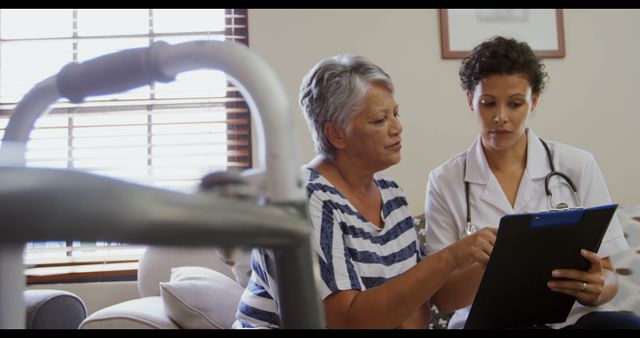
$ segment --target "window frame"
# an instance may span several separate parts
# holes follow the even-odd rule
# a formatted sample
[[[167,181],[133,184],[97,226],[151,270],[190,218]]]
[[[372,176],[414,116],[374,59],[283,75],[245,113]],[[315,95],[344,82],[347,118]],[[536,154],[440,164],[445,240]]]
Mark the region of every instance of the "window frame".
[[[136,280],[138,259],[110,257],[106,260],[96,256],[96,260],[76,260],[72,259],[55,262],[47,262],[28,265],[26,270],[27,284],[121,280]],[[237,88],[227,81],[226,95],[214,103],[222,106],[226,115],[227,165],[244,169],[253,167],[252,150],[251,117],[248,106]],[[67,116],[98,114],[129,109],[145,110],[151,114],[160,106],[164,108],[193,106],[204,108],[213,101],[209,97],[193,98],[177,98],[157,99],[152,94],[149,99],[135,100],[130,99],[117,102],[110,100],[93,99],[81,104],[74,104],[67,102],[58,102],[52,105],[49,115]],[[248,9],[224,9],[225,25],[223,37],[228,40],[249,45],[248,34]],[[74,9],[73,20],[74,28],[73,37],[57,38],[48,38],[0,39],[0,51],[2,43],[10,41],[67,40],[71,40],[74,45],[74,61],[78,58],[75,43],[87,38],[77,36],[76,30],[78,10]],[[150,43],[160,38],[178,36],[195,37],[205,35],[211,32],[165,33],[155,33],[150,29],[149,34],[126,35],[127,38],[140,37],[149,39]],[[17,102],[0,102],[0,117],[6,117],[13,111]],[[74,128],[73,119],[69,117],[69,153],[73,149],[71,132]],[[72,240],[67,240],[65,249],[69,258],[74,252]],[[67,169],[75,169],[73,157],[69,155]],[[106,39],[123,38],[119,35],[99,36]],[[149,9],[150,23],[153,18],[153,10]],[[151,129],[151,122],[146,124]]]

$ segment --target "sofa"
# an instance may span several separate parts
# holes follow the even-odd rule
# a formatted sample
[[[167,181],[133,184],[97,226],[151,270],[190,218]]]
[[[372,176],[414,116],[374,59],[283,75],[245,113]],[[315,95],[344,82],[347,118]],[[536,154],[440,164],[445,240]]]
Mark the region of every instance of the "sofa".
[[[97,311],[86,318],[80,325],[79,329],[229,329],[235,318],[236,307],[244,287],[237,282],[233,271],[220,257],[215,249],[203,248],[160,247],[150,246],[145,251],[140,260],[137,285],[140,298],[135,299],[116,304]]]
[[[628,205],[622,206],[618,209],[617,214],[629,245],[629,250],[611,256],[612,262],[618,275],[619,287],[617,295],[609,304],[612,309],[622,311],[630,311],[640,316],[640,204],[638,205]]]

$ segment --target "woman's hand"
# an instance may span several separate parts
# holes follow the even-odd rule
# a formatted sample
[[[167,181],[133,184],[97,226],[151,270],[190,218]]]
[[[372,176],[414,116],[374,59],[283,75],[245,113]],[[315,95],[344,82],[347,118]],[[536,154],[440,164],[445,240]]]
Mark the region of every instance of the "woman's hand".
[[[466,267],[476,262],[486,264],[491,254],[496,238],[497,228],[490,227],[486,227],[454,243],[446,248],[449,252],[453,260],[454,266],[459,269]]]
[[[586,271],[571,269],[557,269],[552,271],[552,276],[556,278],[563,278],[563,280],[555,279],[548,282],[548,286],[551,290],[567,294],[576,298],[579,303],[588,306],[595,306],[599,305],[605,282],[605,271],[602,259],[595,253],[582,248],[581,255],[590,261],[591,267]]]

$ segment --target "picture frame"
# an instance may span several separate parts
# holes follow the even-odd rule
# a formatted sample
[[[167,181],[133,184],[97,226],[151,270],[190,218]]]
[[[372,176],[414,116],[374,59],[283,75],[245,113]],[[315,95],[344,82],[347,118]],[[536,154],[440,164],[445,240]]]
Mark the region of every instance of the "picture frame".
[[[441,54],[443,59],[463,58],[469,55],[471,50],[477,45],[495,35],[500,35],[527,42],[537,55],[544,58],[565,58],[565,45],[563,15],[562,9],[440,9]]]

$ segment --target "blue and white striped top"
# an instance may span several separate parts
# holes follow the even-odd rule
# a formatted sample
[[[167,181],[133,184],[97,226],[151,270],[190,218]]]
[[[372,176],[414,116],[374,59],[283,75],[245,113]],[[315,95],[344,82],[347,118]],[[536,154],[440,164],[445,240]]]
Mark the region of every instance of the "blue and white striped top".
[[[381,193],[382,199],[381,215],[385,224],[382,229],[367,220],[351,204],[332,184],[316,171],[310,168],[304,168],[304,174],[314,239],[313,245],[318,257],[321,279],[318,289],[322,300],[333,293],[344,290],[365,290],[379,285],[416,265],[424,256],[404,192],[396,183],[379,174],[374,174],[374,179]],[[254,249],[251,280],[243,293],[237,312],[233,328],[250,327],[277,328],[280,324],[273,271],[273,257],[268,250]]]
[[[236,314],[236,320],[231,328],[280,328],[280,319],[277,300],[277,285],[275,282],[275,272],[273,268],[273,253],[269,250],[255,248],[252,252],[252,271],[250,279],[241,297]]]

